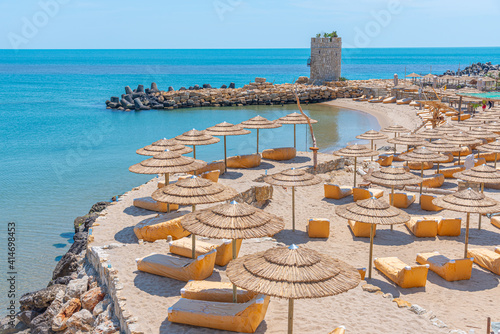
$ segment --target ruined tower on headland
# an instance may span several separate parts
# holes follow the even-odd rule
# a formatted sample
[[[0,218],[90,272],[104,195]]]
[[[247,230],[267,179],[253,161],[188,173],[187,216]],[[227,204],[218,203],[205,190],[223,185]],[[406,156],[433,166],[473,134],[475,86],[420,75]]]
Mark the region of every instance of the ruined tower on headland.
[[[331,38],[311,38],[311,56],[308,62],[310,66],[310,78],[309,82],[317,84],[321,84],[325,81],[338,81],[341,75],[341,61],[342,39],[339,37],[333,37]]]

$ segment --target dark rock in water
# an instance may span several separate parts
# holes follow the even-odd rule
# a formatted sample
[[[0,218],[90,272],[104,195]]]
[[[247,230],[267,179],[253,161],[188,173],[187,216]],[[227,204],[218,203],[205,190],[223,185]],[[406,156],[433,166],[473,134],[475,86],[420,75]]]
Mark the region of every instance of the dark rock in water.
[[[19,301],[22,311],[27,310],[31,310],[44,309],[50,306],[59,291],[65,291],[66,287],[65,285],[52,285],[52,286],[33,292],[25,294],[21,297]]]
[[[151,92],[149,88],[146,88],[145,91],[145,92],[148,96]]]
[[[171,91],[174,91],[174,88],[171,86],[169,86],[168,89],[169,93]]]
[[[109,102],[107,105],[108,107],[113,108],[117,108],[119,105],[119,103]]]
[[[178,90],[181,91],[186,90],[186,88],[184,87],[182,87]]]
[[[119,103],[119,97],[111,97],[110,101],[114,103]]]
[[[52,279],[55,281],[57,278],[62,277],[68,276],[77,271],[78,270],[79,256],[76,254],[68,252],[61,259],[57,264],[54,270]],[[82,248],[82,243],[78,242],[73,244],[71,248],[75,247],[74,251]]]
[[[89,214],[94,213],[98,213],[102,211],[108,206],[110,205],[110,202],[101,201],[94,204],[93,205],[89,211]]]
[[[142,93],[146,92],[144,90],[144,86],[142,85],[138,85],[137,90],[136,88],[136,93]]]
[[[72,279],[73,281],[73,277],[69,276],[65,276],[63,277],[59,277],[56,279],[50,282],[48,286],[55,285],[53,284],[58,284],[67,285]]]
[[[145,93],[144,92],[136,93],[138,92],[134,93],[131,95],[134,100],[137,98],[141,98],[145,96]]]
[[[33,319],[37,317],[41,313],[31,310],[21,311],[17,316],[17,318],[27,326],[30,326]]]
[[[221,89],[226,89],[227,87],[224,83],[221,87]]]
[[[153,104],[152,107],[152,109],[163,109],[163,104]]]
[[[138,110],[149,110],[150,108],[151,107],[144,106],[139,98],[135,98],[134,101],[135,109]]]
[[[131,104],[133,104],[134,103],[132,97],[133,96],[128,94],[123,96],[123,100],[124,100],[130,103]]]
[[[195,90],[199,90],[200,88],[201,87],[197,84],[195,85],[194,85],[193,89]]]
[[[152,82],[151,85],[151,91],[156,91],[154,92],[158,91],[158,88],[156,83],[154,82]]]
[[[122,107],[127,109],[134,108],[135,108],[134,104],[127,101],[123,99],[120,102],[120,103]]]
[[[189,90],[193,90],[194,88],[195,87],[191,86],[187,89]]]
[[[203,88],[208,89],[208,88],[212,88],[210,84],[203,84]]]
[[[76,233],[86,231],[91,227],[97,218],[98,216],[97,212],[93,212],[90,214],[88,214],[84,216],[77,217],[74,221],[75,234]]]
[[[233,83],[232,81],[229,86],[229,88],[233,88],[232,89],[236,88],[235,85],[234,81]]]
[[[20,333],[20,332],[28,329],[27,325],[16,317],[15,316],[12,320],[9,315],[0,321],[0,333],[3,334],[9,334]]]
[[[126,86],[125,89],[126,94],[129,95],[127,94],[132,94],[133,93],[132,89],[128,86]]]

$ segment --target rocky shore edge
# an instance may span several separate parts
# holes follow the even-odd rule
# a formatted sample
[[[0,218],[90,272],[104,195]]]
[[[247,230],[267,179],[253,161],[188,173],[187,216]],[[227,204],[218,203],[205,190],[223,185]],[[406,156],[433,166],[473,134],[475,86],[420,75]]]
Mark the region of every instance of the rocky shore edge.
[[[75,234],[73,238],[74,242],[66,253],[56,265],[51,280],[46,288],[25,294],[19,299],[20,310],[14,317],[8,316],[0,321],[0,334],[28,333],[39,334],[85,334],[111,334],[120,332],[119,322],[114,313],[113,301],[104,283],[100,281],[99,276],[92,266],[85,260],[89,235],[93,225],[99,215],[110,203],[106,202],[98,202],[93,205],[88,214],[78,217],[74,221]]]

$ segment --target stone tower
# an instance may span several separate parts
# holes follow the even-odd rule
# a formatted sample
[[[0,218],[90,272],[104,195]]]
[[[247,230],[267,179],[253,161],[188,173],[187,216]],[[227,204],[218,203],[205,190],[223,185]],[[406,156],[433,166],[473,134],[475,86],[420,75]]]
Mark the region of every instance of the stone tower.
[[[314,82],[316,84],[321,84],[325,81],[338,81],[341,75],[341,59],[342,41],[340,37],[336,38],[311,38],[310,75],[310,83]]]

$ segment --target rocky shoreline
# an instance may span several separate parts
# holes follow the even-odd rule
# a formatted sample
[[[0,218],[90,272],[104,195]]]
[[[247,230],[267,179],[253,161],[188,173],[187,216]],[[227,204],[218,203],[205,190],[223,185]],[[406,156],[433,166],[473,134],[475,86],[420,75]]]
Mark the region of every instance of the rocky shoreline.
[[[468,66],[462,70],[458,71],[447,70],[443,75],[460,76],[474,75],[478,75],[482,76],[494,71],[500,71],[500,64],[494,65],[490,62],[484,63],[477,62],[479,63],[470,64],[472,65]]]
[[[152,83],[150,88],[145,88],[142,84],[133,90],[128,86],[124,87],[126,92],[119,97],[115,96],[106,101],[107,108],[127,111],[136,110],[164,109],[169,110],[181,108],[206,107],[235,107],[247,105],[280,105],[296,103],[295,90],[301,102],[306,103],[316,103],[328,101],[338,98],[346,98],[362,96],[363,91],[357,84],[346,81],[329,82],[322,86],[308,85],[308,77],[300,77],[295,84],[275,84],[267,82],[265,78],[255,78],[255,82],[250,83],[240,88],[236,88],[233,82],[229,86],[223,85],[220,89],[212,88],[210,84],[196,85],[188,88],[182,87],[177,90],[170,86],[167,91],[159,90],[156,83]]]
[[[88,214],[75,219],[74,224],[75,234],[73,238],[74,242],[66,253],[56,265],[51,280],[46,288],[23,295],[19,300],[20,310],[13,319],[9,316],[0,321],[0,334],[26,333],[41,334],[50,334],[54,333],[69,334],[85,333],[94,334],[110,334],[120,332],[119,322],[114,314],[113,302],[111,297],[107,292],[107,287],[102,283],[94,269],[85,259],[90,231],[100,212],[108,206],[110,202],[98,202],[92,206]]]

